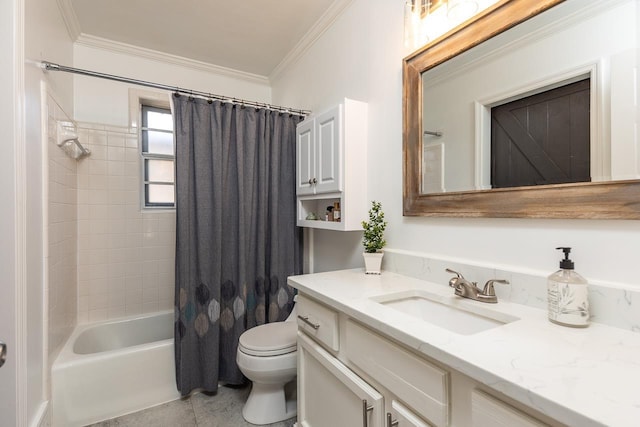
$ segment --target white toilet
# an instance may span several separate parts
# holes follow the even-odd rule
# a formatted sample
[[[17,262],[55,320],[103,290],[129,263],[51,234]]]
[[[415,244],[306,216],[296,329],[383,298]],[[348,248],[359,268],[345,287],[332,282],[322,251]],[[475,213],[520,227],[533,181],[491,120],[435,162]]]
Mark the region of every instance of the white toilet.
[[[241,372],[253,382],[252,389],[242,412],[245,420],[253,424],[268,424],[294,417],[297,413],[294,381],[297,373],[297,351],[296,342],[297,324],[295,320],[295,305],[293,311],[285,321],[260,325],[246,331],[240,336],[236,360]],[[285,387],[288,382],[290,387]]]

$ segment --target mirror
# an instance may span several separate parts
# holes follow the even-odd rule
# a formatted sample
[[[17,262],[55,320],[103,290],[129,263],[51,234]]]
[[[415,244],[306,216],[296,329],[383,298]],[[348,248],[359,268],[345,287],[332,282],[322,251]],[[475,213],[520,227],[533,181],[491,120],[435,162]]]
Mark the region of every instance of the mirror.
[[[634,103],[637,90],[632,83],[637,61],[636,5],[631,1],[610,0],[596,3],[588,7],[574,0],[558,5],[563,0],[504,0],[405,59],[404,64],[403,136],[404,162],[404,215],[480,217],[599,218],[640,219],[640,182],[637,178],[640,165],[634,128],[638,125],[638,110]],[[508,102],[569,85],[578,84],[586,89],[586,129],[581,139],[586,142],[586,182],[559,184],[563,180],[532,180],[545,185],[496,187],[491,170],[497,171],[491,148],[492,108]],[[529,150],[534,157],[541,155],[535,150]],[[581,45],[575,42],[576,37],[585,42]]]

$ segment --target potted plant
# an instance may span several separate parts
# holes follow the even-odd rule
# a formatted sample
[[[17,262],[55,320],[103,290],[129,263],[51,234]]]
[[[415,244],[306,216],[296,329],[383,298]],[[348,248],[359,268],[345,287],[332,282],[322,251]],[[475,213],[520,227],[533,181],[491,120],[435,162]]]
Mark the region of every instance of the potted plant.
[[[388,223],[384,219],[384,212],[382,211],[380,202],[372,201],[372,206],[369,212],[369,220],[361,223],[364,230],[363,243],[364,248],[365,274],[380,274],[382,258],[384,254],[382,250],[386,243],[384,239],[384,231]]]

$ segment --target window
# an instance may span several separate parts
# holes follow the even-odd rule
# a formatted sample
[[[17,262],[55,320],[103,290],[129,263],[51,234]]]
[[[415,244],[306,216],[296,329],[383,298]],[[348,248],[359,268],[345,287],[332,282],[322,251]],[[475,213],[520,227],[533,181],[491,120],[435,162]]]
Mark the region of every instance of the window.
[[[174,169],[175,156],[173,130],[173,122],[170,109],[142,105],[141,147],[142,151],[143,174],[144,208],[174,208],[175,178]]]

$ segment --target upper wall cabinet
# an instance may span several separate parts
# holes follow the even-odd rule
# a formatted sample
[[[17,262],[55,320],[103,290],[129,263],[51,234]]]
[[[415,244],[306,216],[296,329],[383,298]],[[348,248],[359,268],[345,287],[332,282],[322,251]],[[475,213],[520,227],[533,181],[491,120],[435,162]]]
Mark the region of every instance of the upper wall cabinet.
[[[298,163],[297,170],[297,194],[314,194],[341,191],[341,158],[340,154],[342,142],[341,137],[341,121],[343,106],[339,105],[314,118],[310,118],[299,124],[297,134]]]
[[[320,114],[311,116],[297,126],[296,138],[297,150],[297,167],[296,174],[298,205],[298,226],[339,230],[361,230],[360,221],[366,218],[366,172],[367,104],[344,98],[344,102]],[[332,221],[327,215],[327,208],[332,207],[339,202],[340,221]]]

